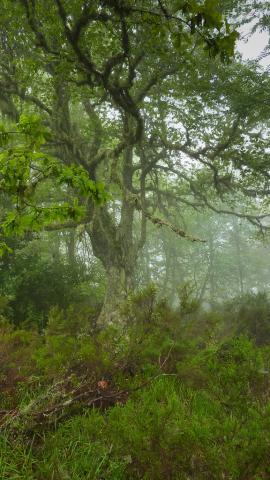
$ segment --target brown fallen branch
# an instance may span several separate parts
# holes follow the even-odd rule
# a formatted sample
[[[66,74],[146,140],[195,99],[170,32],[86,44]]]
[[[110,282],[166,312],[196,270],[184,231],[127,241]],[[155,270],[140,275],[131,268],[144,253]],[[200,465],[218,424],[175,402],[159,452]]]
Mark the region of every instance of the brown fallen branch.
[[[161,373],[149,378],[144,382],[135,387],[125,390],[111,389],[107,382],[104,382],[105,389],[93,388],[93,383],[82,384],[74,390],[63,393],[60,401],[44,409],[38,408],[36,404],[25,409],[0,410],[0,429],[9,430],[13,432],[19,431],[31,435],[39,429],[47,429],[55,426],[59,423],[72,416],[80,413],[89,408],[97,408],[103,411],[116,405],[124,405],[132,393],[144,388],[159,378],[167,376],[178,376],[175,374],[171,374]]]
[[[75,390],[65,393],[61,396],[61,400],[49,407],[43,409],[39,408],[38,410],[35,404],[31,409],[31,405],[28,409],[24,409],[0,410],[0,429],[8,428],[17,430],[19,424],[20,431],[31,432],[39,427],[48,427],[51,425],[55,425],[61,421],[88,408],[93,407],[104,410],[116,404],[124,404],[128,397],[128,392],[121,390],[113,390],[109,388],[105,390],[94,388],[88,384],[84,384]]]
[[[18,415],[18,410],[16,409],[12,409],[10,410],[0,410],[0,428],[10,420]]]
[[[95,391],[91,390],[90,392],[85,392],[76,396],[75,397],[53,406],[48,409],[38,412],[34,413],[34,419],[39,423],[43,423],[43,420],[53,418],[53,422],[55,422],[55,418],[59,412],[62,419],[65,415],[65,410],[68,416],[67,408],[73,410],[72,406],[77,405],[79,410],[91,407],[94,407],[102,409],[106,409],[116,404],[123,404],[127,399],[127,392],[118,390],[120,391],[101,392],[97,390]],[[85,400],[82,398],[85,397]],[[89,394],[90,396],[86,395]]]

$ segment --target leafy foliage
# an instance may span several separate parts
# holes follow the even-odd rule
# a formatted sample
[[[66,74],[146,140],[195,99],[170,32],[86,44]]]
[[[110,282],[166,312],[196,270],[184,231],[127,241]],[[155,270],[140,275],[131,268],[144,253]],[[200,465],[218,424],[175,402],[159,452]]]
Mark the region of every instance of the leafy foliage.
[[[82,219],[86,213],[85,205],[79,203],[79,198],[91,199],[98,203],[102,203],[108,198],[101,183],[97,184],[90,179],[88,174],[82,166],[74,164],[68,166],[63,164],[42,150],[48,131],[43,125],[40,118],[35,115],[22,115],[18,124],[13,127],[14,131],[9,133],[2,124],[1,128],[2,150],[0,156],[0,182],[2,195],[8,198],[12,208],[5,212],[1,220],[1,235],[3,239],[15,235],[21,236],[30,231],[37,231],[57,221],[75,220]],[[77,196],[73,199],[73,203],[65,202],[55,203],[47,202],[47,206],[44,202],[39,203],[36,199],[36,193],[40,185],[49,180],[53,180],[56,187],[63,189],[63,195],[67,187],[73,188]],[[2,245],[2,254],[6,250],[10,252],[10,249],[3,240]],[[13,138],[14,134],[22,137],[22,141]]]

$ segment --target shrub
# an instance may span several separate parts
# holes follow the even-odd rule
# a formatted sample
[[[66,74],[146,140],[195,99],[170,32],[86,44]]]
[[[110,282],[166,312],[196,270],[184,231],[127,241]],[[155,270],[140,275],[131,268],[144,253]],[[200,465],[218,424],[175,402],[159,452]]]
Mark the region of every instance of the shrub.
[[[241,298],[237,299],[228,306],[228,313],[231,318],[231,322],[232,328],[236,335],[243,334],[247,335],[250,338],[254,339],[257,345],[265,345],[270,344],[270,301],[265,293],[261,292],[257,294],[248,294]]]

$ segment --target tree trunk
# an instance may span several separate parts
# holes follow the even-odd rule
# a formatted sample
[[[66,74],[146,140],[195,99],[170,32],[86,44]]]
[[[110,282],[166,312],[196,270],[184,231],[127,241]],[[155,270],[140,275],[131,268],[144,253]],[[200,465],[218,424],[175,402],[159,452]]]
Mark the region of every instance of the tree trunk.
[[[68,233],[67,231],[68,236],[66,240],[68,262],[71,267],[74,266],[76,258],[76,236],[75,229],[71,229]]]
[[[129,144],[121,154],[121,162],[112,163],[111,168],[111,174],[117,179],[119,174],[118,169],[120,169],[122,181],[119,181],[118,188],[121,188],[121,203],[120,220],[117,216],[117,212],[112,212],[112,205],[108,204],[100,207],[96,205],[89,205],[89,215],[92,219],[88,228],[88,232],[90,237],[94,255],[101,260],[107,275],[107,287],[103,306],[98,321],[98,325],[102,327],[113,324],[118,325],[124,320],[121,314],[121,307],[128,294],[133,287],[134,273],[139,250],[143,247],[145,241],[144,228],[144,222],[142,219],[141,235],[139,241],[134,233],[134,219],[136,204],[132,191],[133,191],[132,179],[134,171],[133,168],[133,146]],[[124,135],[127,139],[130,134],[130,120],[127,119]]]
[[[133,278],[132,272],[118,266],[111,266],[106,269],[107,277],[107,283],[106,292],[102,309],[98,319],[98,325],[101,327],[109,325],[120,325],[124,322],[122,308],[123,304],[132,288],[133,282]]]
[[[234,218],[233,221],[234,230],[233,231],[235,243],[236,255],[236,261],[238,273],[238,285],[239,293],[242,297],[243,296],[244,292],[244,276],[242,260],[241,247],[241,241],[239,227],[238,219]]]
[[[133,287],[134,274],[137,258],[138,250],[132,238],[133,218],[133,211],[130,212],[129,221],[126,221],[127,215],[122,213],[122,220],[119,225],[115,225],[105,206],[101,208],[96,207],[96,212],[93,216],[94,218],[88,231],[90,237],[94,255],[101,260],[105,270],[107,278],[107,287],[103,306],[98,321],[98,325],[102,327],[113,324],[118,325],[122,322],[121,307],[128,294]],[[130,205],[126,205],[121,208],[128,210]]]
[[[214,306],[215,302],[215,292],[216,288],[215,279],[215,264],[214,266],[215,258],[214,240],[213,233],[210,229],[209,242],[209,300],[212,307]]]

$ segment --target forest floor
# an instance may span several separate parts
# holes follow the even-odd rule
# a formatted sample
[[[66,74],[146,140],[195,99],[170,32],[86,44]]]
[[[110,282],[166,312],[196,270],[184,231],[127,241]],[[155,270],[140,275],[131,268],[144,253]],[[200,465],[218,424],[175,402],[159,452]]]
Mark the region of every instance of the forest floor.
[[[142,479],[203,480],[219,479],[242,480],[262,480],[270,478],[269,454],[270,448],[270,359],[268,310],[262,297],[247,297],[245,301],[207,313],[198,311],[184,315],[169,308],[165,301],[159,302],[147,292],[136,297],[127,314],[127,322],[123,329],[110,327],[100,332],[92,330],[72,331],[70,322],[59,324],[57,318],[51,320],[42,334],[32,329],[16,329],[2,320],[0,343],[0,479],[29,480],[83,479],[100,480]]]

